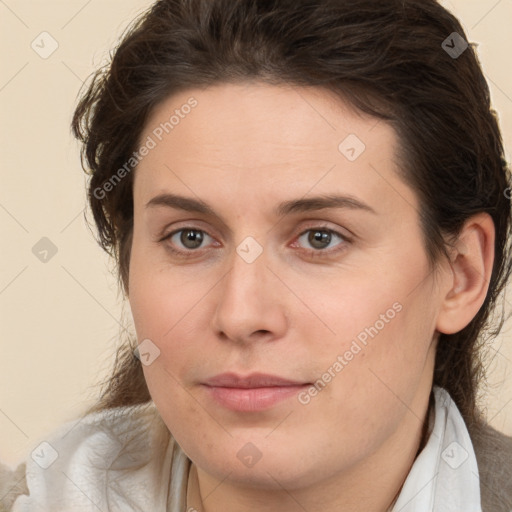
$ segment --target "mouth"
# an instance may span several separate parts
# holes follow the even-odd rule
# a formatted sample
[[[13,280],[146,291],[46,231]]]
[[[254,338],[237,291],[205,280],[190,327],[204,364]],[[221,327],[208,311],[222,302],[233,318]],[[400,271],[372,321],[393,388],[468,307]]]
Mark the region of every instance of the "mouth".
[[[231,373],[223,373],[201,383],[206,392],[220,405],[231,410],[241,412],[256,412],[268,409],[283,401],[291,398],[301,391],[312,385],[308,382],[292,380],[273,375],[258,373],[254,373],[244,377]]]

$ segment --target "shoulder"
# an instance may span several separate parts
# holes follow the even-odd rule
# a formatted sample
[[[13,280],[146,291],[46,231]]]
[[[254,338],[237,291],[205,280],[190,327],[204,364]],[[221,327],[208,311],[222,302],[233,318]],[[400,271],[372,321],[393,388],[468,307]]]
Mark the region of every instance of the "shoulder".
[[[512,438],[498,431],[484,421],[480,421],[471,427],[470,434],[478,465],[480,482],[482,505],[483,512],[512,512]]]
[[[11,498],[13,504],[11,509],[7,508],[10,504],[4,504],[5,510],[19,511],[32,510],[32,504],[37,503],[40,510],[65,510],[72,506],[73,510],[90,510],[91,500],[101,509],[121,510],[131,501],[133,496],[140,496],[135,500],[144,499],[159,492],[145,481],[157,481],[154,476],[159,474],[171,437],[152,401],[141,405],[117,408],[86,415],[81,418],[63,425],[37,444],[26,461],[9,476],[10,481],[21,478],[23,486],[16,491],[19,495]]]
[[[28,493],[25,476],[26,464],[24,463],[19,464],[17,468],[13,470],[6,466],[0,463],[0,512],[7,512],[11,507],[13,502],[19,495]]]

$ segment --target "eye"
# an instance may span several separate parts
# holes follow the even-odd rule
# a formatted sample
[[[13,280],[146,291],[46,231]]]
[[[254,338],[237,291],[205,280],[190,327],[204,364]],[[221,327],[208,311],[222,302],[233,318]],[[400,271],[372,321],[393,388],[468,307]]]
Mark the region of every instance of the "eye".
[[[173,232],[165,236],[161,241],[169,241],[168,248],[173,252],[185,254],[185,253],[200,249],[204,241],[213,240],[212,237],[202,230],[188,227]]]
[[[345,247],[345,242],[348,242],[348,239],[339,233],[330,229],[320,227],[308,229],[297,238],[298,241],[302,241],[310,245],[314,249],[306,251],[312,255],[316,255],[319,253],[326,253],[337,252]],[[330,249],[330,247],[337,247],[341,245],[341,248],[337,249]],[[337,239],[339,242],[333,246],[332,243]]]
[[[327,256],[345,249],[346,243],[351,242],[347,237],[331,229],[321,226],[317,227],[311,228],[303,232],[291,246],[295,247],[299,246],[303,247],[304,242],[314,249],[304,249],[309,256]],[[164,236],[160,242],[165,244],[167,250],[179,256],[189,256],[195,252],[200,252],[200,249],[207,247],[214,239],[203,230],[191,227],[186,227],[174,231]],[[338,241],[335,245],[332,243]]]

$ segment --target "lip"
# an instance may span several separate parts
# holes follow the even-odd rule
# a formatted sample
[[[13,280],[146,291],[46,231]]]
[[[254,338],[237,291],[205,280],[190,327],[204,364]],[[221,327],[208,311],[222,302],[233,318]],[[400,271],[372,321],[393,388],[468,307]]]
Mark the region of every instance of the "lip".
[[[246,389],[253,388],[273,387],[294,386],[308,384],[303,381],[290,380],[275,375],[260,373],[253,373],[246,376],[240,376],[234,373],[224,373],[216,376],[205,381],[204,384],[209,386],[235,388],[242,388]]]
[[[255,412],[268,409],[282,401],[291,398],[303,389],[312,384],[288,379],[273,375],[260,373],[254,373],[247,376],[240,376],[233,373],[224,373],[207,380],[202,385],[210,396],[219,404],[231,410],[242,412]]]

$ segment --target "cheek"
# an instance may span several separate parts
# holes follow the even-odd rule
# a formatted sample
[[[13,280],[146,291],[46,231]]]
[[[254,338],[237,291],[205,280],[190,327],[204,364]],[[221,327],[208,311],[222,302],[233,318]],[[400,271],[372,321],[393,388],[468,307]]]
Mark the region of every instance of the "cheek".
[[[129,279],[130,287],[129,301],[137,335],[139,341],[145,338],[162,341],[170,335],[178,324],[189,321],[187,315],[192,312],[204,293],[202,283],[188,274],[179,271],[179,267],[175,269],[170,269],[168,264],[162,261],[161,255],[158,259],[159,251],[147,249],[143,243],[134,236],[134,245],[131,258]]]
[[[386,273],[369,271],[359,274],[345,275],[337,281],[333,281],[327,291],[311,287],[304,299],[314,310],[319,311],[322,322],[329,327],[329,332],[317,321],[315,330],[306,320],[299,324],[299,331],[307,333],[306,339],[315,340],[313,365],[318,377],[318,396],[354,410],[361,407],[383,411],[400,396],[406,401],[412,396],[432,361],[431,345],[435,330],[436,306],[437,300],[429,278],[422,281],[429,273],[423,253],[410,260],[408,265],[404,262],[389,261],[385,263]]]
[[[171,269],[160,261],[152,261],[152,255],[136,249],[133,253],[130,268],[130,293],[129,300],[138,342],[148,339],[157,347],[158,357],[149,365],[143,365],[144,375],[151,395],[157,406],[163,406],[160,410],[172,415],[173,410],[179,410],[181,414],[196,414],[190,397],[184,389],[190,370],[196,366],[204,351],[198,350],[197,346],[205,340],[197,334],[205,333],[208,326],[205,310],[205,296],[212,285],[208,280],[199,279],[177,269]]]

